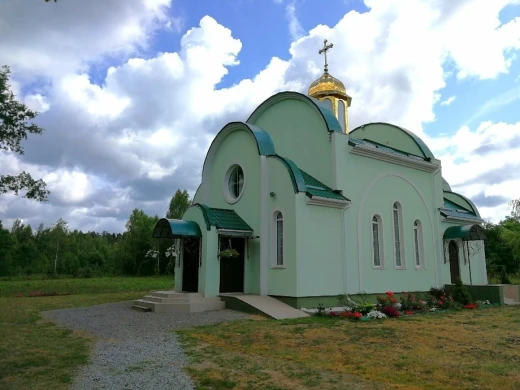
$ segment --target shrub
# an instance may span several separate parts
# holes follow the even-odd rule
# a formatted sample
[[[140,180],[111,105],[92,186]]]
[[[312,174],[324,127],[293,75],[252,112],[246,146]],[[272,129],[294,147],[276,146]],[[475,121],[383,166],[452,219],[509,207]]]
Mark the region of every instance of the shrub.
[[[463,305],[468,305],[472,300],[471,296],[464,285],[463,285],[462,281],[460,277],[457,277],[456,281],[455,286],[454,296],[453,297],[455,301]]]
[[[400,317],[400,313],[399,312],[395,307],[391,306],[386,306],[382,308],[381,312],[385,314],[386,316],[391,317]]]
[[[439,288],[431,287],[429,293],[430,295],[438,300],[441,299],[442,296],[447,296],[449,295],[445,289],[443,288]]]
[[[500,274],[500,284],[512,284],[510,279],[509,278],[508,273],[507,275],[506,267],[502,267]]]
[[[428,301],[428,297],[426,297],[420,293],[415,293],[403,292],[400,300],[401,306],[401,310],[404,311],[416,312],[417,311],[429,311]]]
[[[382,308],[389,306],[393,306],[397,303],[397,299],[395,297],[393,292],[388,291],[385,296],[377,296],[377,308],[381,309]]]

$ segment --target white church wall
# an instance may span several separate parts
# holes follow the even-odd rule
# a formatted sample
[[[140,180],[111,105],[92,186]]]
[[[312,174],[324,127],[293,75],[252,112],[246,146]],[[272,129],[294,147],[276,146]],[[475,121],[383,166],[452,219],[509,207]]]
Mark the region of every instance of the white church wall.
[[[296,296],[296,278],[298,265],[296,261],[296,216],[295,193],[289,172],[283,163],[279,160],[275,158],[267,158],[269,187],[267,192],[274,195],[269,195],[268,208],[268,215],[264,216],[268,225],[268,237],[260,237],[269,240],[269,260],[268,283],[268,294],[278,296],[287,296],[292,297]],[[276,227],[275,212],[282,212],[283,220],[283,266],[277,266],[276,247]]]
[[[389,290],[398,291],[426,290],[439,284],[440,259],[442,255],[437,241],[439,232],[437,216],[438,196],[433,188],[437,185],[432,173],[348,153],[348,136],[336,137],[336,164],[338,188],[343,190],[344,195],[353,201],[346,214],[347,222],[347,292],[354,294],[359,292],[376,293]],[[382,218],[385,266],[381,269],[372,267],[371,220],[376,213]],[[393,217],[392,207],[395,201],[402,205],[402,218],[405,268],[400,269],[395,266]],[[424,268],[416,269],[414,263],[414,253],[413,224],[417,218],[422,226]]]
[[[209,193],[205,203],[210,207],[217,208],[232,209],[253,228],[255,236],[260,236],[260,176],[261,171],[260,158],[256,141],[250,131],[239,127],[237,130],[227,133],[225,137],[221,139],[217,146],[211,146],[217,148],[212,158],[205,167],[204,176],[208,178],[207,183],[210,188],[198,192]],[[259,270],[260,264],[260,240],[249,240],[249,257],[245,260],[244,292],[259,294],[260,290]],[[230,202],[226,196],[228,189],[228,184],[226,180],[226,174],[232,165],[237,165],[241,167],[244,174],[244,181],[242,193],[237,202]]]
[[[318,109],[304,97],[295,94],[292,98],[286,98],[262,109],[261,113],[255,116],[253,124],[262,128],[269,133],[274,143],[278,155],[289,158],[295,162],[298,167],[315,177],[328,186],[332,186],[333,174],[331,168],[332,151],[327,128],[324,120]]]
[[[296,197],[297,218],[296,222],[297,242],[297,297],[322,296],[331,296],[345,293],[345,277],[344,232],[342,215],[343,211],[339,209],[306,204],[306,194],[300,193]]]

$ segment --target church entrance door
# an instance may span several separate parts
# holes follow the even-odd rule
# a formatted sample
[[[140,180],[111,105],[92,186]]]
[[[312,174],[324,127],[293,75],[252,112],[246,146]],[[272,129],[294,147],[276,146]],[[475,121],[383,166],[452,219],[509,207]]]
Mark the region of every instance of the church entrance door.
[[[244,279],[245,239],[236,237],[224,237],[220,236],[220,246],[221,250],[232,248],[238,250],[239,256],[235,257],[220,257],[220,293],[231,293],[244,292]]]
[[[455,241],[451,240],[449,244],[449,260],[450,264],[451,284],[455,284],[457,277],[460,277],[459,257],[459,253],[458,246]]]
[[[199,248],[200,239],[193,237],[187,237],[183,239],[183,253],[182,290],[185,292],[198,292],[198,282],[199,260],[199,256],[200,246]]]

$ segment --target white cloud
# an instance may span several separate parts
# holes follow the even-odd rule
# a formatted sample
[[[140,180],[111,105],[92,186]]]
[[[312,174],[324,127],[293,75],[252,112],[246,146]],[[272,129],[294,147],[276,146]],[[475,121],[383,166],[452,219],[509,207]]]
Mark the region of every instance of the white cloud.
[[[466,123],[470,124],[477,120],[502,108],[510,104],[520,100],[520,86],[516,86],[509,89],[498,96],[494,96],[482,105],[476,109],[475,113],[468,119]]]
[[[37,177],[46,177],[53,192],[49,204],[39,204],[11,196],[0,199],[0,217],[6,225],[16,217],[22,217],[34,225],[44,220],[48,225],[62,215],[75,228],[104,230],[121,229],[132,208],[139,207],[150,213],[163,213],[169,197],[179,187],[194,192],[200,181],[201,165],[212,137],[226,122],[245,119],[261,101],[282,89],[305,92],[310,82],[322,73],[322,60],[317,53],[325,37],[335,45],[328,59],[330,72],[343,81],[353,99],[350,116],[353,126],[372,121],[388,121],[412,129],[427,142],[443,161],[443,174],[456,189],[467,195],[484,197],[481,214],[498,219],[506,204],[499,197],[514,197],[518,182],[508,176],[502,160],[514,167],[520,163],[517,141],[520,124],[486,123],[479,126],[463,127],[452,137],[428,137],[422,130],[422,125],[435,119],[433,108],[438,102],[448,74],[444,66],[448,60],[458,77],[491,78],[508,71],[514,51],[518,48],[517,19],[500,26],[497,20],[505,1],[425,1],[367,0],[370,11],[365,13],[349,12],[334,27],[319,25],[307,33],[302,31],[293,7],[287,15],[294,18],[291,57],[286,61],[274,57],[258,75],[227,88],[216,87],[227,74],[240,64],[237,57],[243,45],[230,31],[210,17],[201,18],[200,26],[189,29],[182,38],[179,53],[164,53],[145,59],[139,54],[158,28],[171,28],[173,20],[166,14],[170,1],[112,1],[109,6],[99,0],[90,4],[61,2],[38,9],[0,4],[0,14],[14,20],[8,38],[0,41],[0,63],[12,63],[15,81],[23,84],[41,75],[53,80],[24,100],[43,111],[38,120],[46,130],[44,136],[30,136],[23,159],[0,153],[2,172],[15,173],[26,167]],[[106,56],[118,59],[100,85],[93,84],[85,71]],[[0,33],[7,27],[0,22]],[[35,29],[34,17],[40,15]]]
[[[440,105],[443,106],[447,106],[454,102],[456,99],[456,97],[454,96],[452,96],[448,98],[442,101],[441,101]]]
[[[286,17],[289,23],[289,31],[292,39],[296,41],[303,36],[305,32],[301,24],[296,15],[296,2],[297,1],[293,0],[286,5]]]

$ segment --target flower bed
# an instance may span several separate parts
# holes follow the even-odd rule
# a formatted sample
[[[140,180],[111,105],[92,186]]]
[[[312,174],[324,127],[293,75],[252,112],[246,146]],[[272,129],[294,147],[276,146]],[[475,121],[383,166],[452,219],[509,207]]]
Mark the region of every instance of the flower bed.
[[[388,318],[398,318],[426,313],[450,310],[459,310],[470,309],[468,310],[493,306],[489,301],[478,301],[465,304],[456,301],[448,292],[443,289],[432,288],[428,293],[420,293],[403,292],[398,300],[393,292],[389,291],[382,295],[376,296],[377,304],[373,304],[367,303],[365,299],[360,302],[354,300],[346,295],[340,298],[340,302],[343,306],[342,310],[334,309],[327,309],[322,306],[315,310],[315,315],[327,315],[334,318],[344,318],[352,320],[368,320]]]

